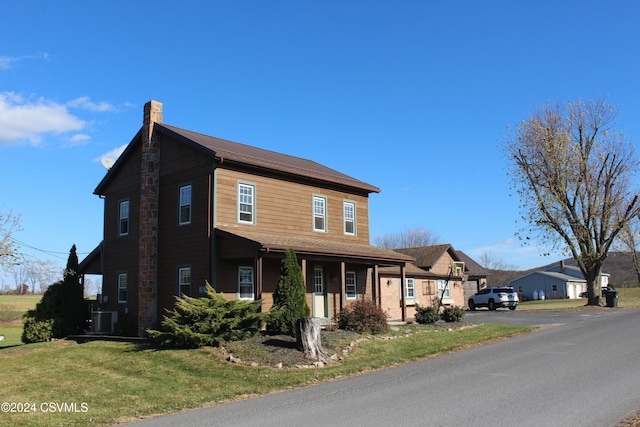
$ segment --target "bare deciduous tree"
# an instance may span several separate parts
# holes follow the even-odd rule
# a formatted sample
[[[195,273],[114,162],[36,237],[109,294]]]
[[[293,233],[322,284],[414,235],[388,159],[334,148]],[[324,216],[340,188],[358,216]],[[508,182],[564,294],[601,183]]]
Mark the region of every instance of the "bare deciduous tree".
[[[389,233],[376,235],[374,240],[376,246],[388,249],[394,249],[407,248],[436,245],[440,243],[440,237],[432,231],[424,228],[415,228],[394,233]]]
[[[480,255],[478,259],[480,265],[486,269],[493,270],[516,270],[517,268],[515,265],[509,264],[501,257],[495,257],[492,252],[488,251],[483,251]]]
[[[7,213],[0,212],[0,268],[5,269],[17,264],[20,262],[21,256],[17,245],[13,237],[14,233],[21,231],[20,220],[21,222],[21,215],[11,212]]]
[[[638,170],[638,163],[633,145],[627,142],[623,134],[614,130],[614,121],[617,113],[612,105],[602,100],[584,102],[579,101],[553,107],[548,104],[538,109],[527,119],[521,122],[506,139],[504,149],[509,161],[509,171],[513,186],[520,198],[522,218],[529,227],[519,234],[521,238],[527,240],[534,237],[556,249],[561,249],[570,253],[587,281],[589,305],[599,305],[600,293],[599,278],[602,266],[613,243],[629,221],[638,214],[638,193],[631,187],[630,180]]]
[[[634,218],[634,220],[630,222],[625,226],[620,234],[620,239],[623,250],[628,251],[630,254],[638,282],[640,284],[640,254],[638,253],[637,246],[638,235],[640,232],[640,224],[637,218]]]

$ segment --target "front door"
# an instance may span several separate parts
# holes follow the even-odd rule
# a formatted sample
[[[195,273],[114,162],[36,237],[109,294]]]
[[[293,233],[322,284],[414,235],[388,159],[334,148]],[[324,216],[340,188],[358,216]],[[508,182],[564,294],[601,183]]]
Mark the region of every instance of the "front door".
[[[327,291],[324,278],[324,271],[322,267],[315,267],[313,273],[313,302],[312,313],[313,317],[323,318],[326,319],[328,311],[327,302]]]

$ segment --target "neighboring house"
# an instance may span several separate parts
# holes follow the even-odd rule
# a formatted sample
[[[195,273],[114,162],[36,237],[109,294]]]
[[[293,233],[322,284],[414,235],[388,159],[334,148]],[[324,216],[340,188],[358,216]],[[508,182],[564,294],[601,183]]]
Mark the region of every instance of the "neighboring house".
[[[466,254],[458,249],[457,254],[460,260],[465,263],[465,272],[469,277],[463,282],[464,292],[464,297],[465,305],[468,301],[468,298],[487,286],[489,274],[487,270]]]
[[[307,300],[313,315],[330,322],[345,305],[362,297],[379,301],[378,275],[381,267],[395,266],[405,277],[405,263],[413,261],[412,256],[369,245],[369,194],[379,192],[378,188],[312,161],[204,135],[165,124],[162,118],[162,104],[152,101],[145,105],[143,126],[93,192],[104,200],[104,240],[80,265],[81,274],[102,274],[101,310],[112,313],[125,333],[143,336],[148,328],[157,327],[167,308],[173,307],[176,295],[201,296],[207,281],[227,298],[246,300],[262,299],[265,312],[271,308],[284,254],[287,249],[293,248],[302,267],[307,289]]]
[[[567,265],[564,261],[560,261],[551,265],[544,269],[545,271],[562,273],[579,279],[584,279],[584,276],[581,271],[579,267],[575,266]],[[600,278],[600,285],[604,288],[609,286],[609,282],[610,274],[606,273],[601,273]]]
[[[415,305],[430,306],[441,297],[443,305],[464,307],[465,303],[463,282],[466,275],[464,264],[458,254],[450,244],[437,245],[412,248],[396,249],[395,251],[415,258],[412,267],[407,267],[405,272],[404,293],[402,290],[399,267],[381,269],[380,276],[380,306],[387,310],[391,319],[404,320],[415,317]]]
[[[533,271],[519,278],[510,281],[509,284],[523,297],[530,300],[539,298],[541,290],[545,299],[575,299],[579,298],[581,293],[587,291],[586,281],[578,267],[565,265],[564,261],[560,261],[542,270]],[[605,273],[601,274],[601,286],[604,287],[608,286],[609,280],[609,275]]]
[[[386,267],[380,269],[380,290],[378,294],[380,299],[380,305],[387,313],[390,320],[405,320],[415,318],[415,308],[417,304],[423,307],[433,306],[444,290],[443,305],[465,307],[469,297],[487,285],[487,271],[471,258],[462,252],[454,250],[452,246],[448,244],[424,247],[401,249],[396,251],[408,254],[416,258],[415,263],[407,264],[405,272],[405,287],[401,287],[400,268],[396,267]],[[457,269],[452,274],[452,267]]]
[[[383,267],[379,269],[379,305],[387,313],[389,321],[404,321],[410,319],[415,318],[415,308],[418,304],[422,307],[426,307],[433,306],[437,296],[437,284],[438,276],[409,263],[406,267],[405,273],[404,286],[402,286],[401,272],[399,267]]]

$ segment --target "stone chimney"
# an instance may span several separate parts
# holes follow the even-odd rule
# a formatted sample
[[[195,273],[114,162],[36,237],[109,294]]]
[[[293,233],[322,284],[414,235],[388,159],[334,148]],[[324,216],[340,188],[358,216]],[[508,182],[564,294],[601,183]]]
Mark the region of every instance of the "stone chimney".
[[[138,336],[146,336],[146,329],[157,327],[157,291],[158,251],[158,221],[160,170],[160,149],[158,137],[154,132],[154,123],[163,123],[162,104],[156,101],[149,101],[144,107],[142,139],[141,190],[139,220],[138,317]]]

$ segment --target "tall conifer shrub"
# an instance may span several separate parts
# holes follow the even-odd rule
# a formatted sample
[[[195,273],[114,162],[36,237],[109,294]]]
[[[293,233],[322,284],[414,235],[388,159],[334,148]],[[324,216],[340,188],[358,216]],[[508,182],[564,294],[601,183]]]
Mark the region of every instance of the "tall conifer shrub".
[[[273,305],[269,314],[266,327],[268,333],[273,334],[280,334],[294,336],[296,335],[296,322],[301,318],[305,318],[310,316],[310,310],[306,300],[306,288],[302,271],[297,259],[294,249],[288,249],[281,265],[281,271],[279,281],[273,296]]]

